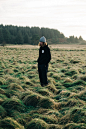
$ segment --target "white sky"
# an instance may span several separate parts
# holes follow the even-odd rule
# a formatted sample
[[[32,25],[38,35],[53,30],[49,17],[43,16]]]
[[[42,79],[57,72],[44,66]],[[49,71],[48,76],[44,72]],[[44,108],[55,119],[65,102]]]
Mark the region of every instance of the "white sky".
[[[45,27],[57,29],[61,32],[66,36],[69,37],[67,36],[73,35],[79,37],[80,35],[86,40],[86,4],[86,0],[0,0],[0,24],[9,25],[9,24],[21,26],[32,26]]]

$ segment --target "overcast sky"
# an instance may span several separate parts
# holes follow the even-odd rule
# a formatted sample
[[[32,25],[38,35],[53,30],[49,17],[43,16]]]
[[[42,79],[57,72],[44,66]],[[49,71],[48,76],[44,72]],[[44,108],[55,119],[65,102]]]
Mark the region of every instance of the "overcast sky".
[[[81,35],[86,41],[86,0],[0,0],[0,24],[9,25],[9,24],[21,26],[35,26],[52,28],[57,29],[61,32],[65,34],[64,35],[68,37],[68,36],[73,35],[78,37]]]

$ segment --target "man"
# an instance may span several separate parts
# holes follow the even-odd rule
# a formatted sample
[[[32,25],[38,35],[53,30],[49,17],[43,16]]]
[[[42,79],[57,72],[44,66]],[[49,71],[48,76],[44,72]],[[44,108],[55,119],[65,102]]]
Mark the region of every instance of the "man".
[[[37,61],[38,63],[38,69],[39,75],[41,86],[44,86],[48,84],[47,78],[48,64],[50,62],[51,58],[50,48],[48,46],[46,42],[46,38],[44,36],[42,37],[41,37],[39,41],[40,41],[39,44],[40,47],[39,52],[39,57]]]

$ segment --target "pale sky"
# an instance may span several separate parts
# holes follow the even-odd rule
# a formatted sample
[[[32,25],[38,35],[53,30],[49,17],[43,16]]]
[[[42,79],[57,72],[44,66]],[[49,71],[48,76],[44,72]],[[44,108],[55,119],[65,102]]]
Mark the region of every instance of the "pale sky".
[[[57,29],[61,32],[66,36],[68,37],[72,35],[79,37],[81,35],[86,41],[86,0],[0,0],[0,24],[8,25],[13,24],[11,25],[26,26],[33,27],[31,26],[46,27],[56,29]]]

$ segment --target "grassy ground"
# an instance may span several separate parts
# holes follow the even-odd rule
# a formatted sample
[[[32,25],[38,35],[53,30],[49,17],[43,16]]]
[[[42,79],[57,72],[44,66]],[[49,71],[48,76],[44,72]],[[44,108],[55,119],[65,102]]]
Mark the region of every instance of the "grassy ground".
[[[12,46],[0,47],[0,129],[86,129],[86,46],[78,45],[80,46],[75,45],[71,46],[68,45],[64,46],[65,45],[53,46],[51,44],[50,49],[51,47],[51,53],[52,59],[49,65],[48,74],[49,85],[45,87],[41,87],[40,84],[38,75],[37,64],[36,59],[37,61],[38,55],[38,47],[30,46]]]

